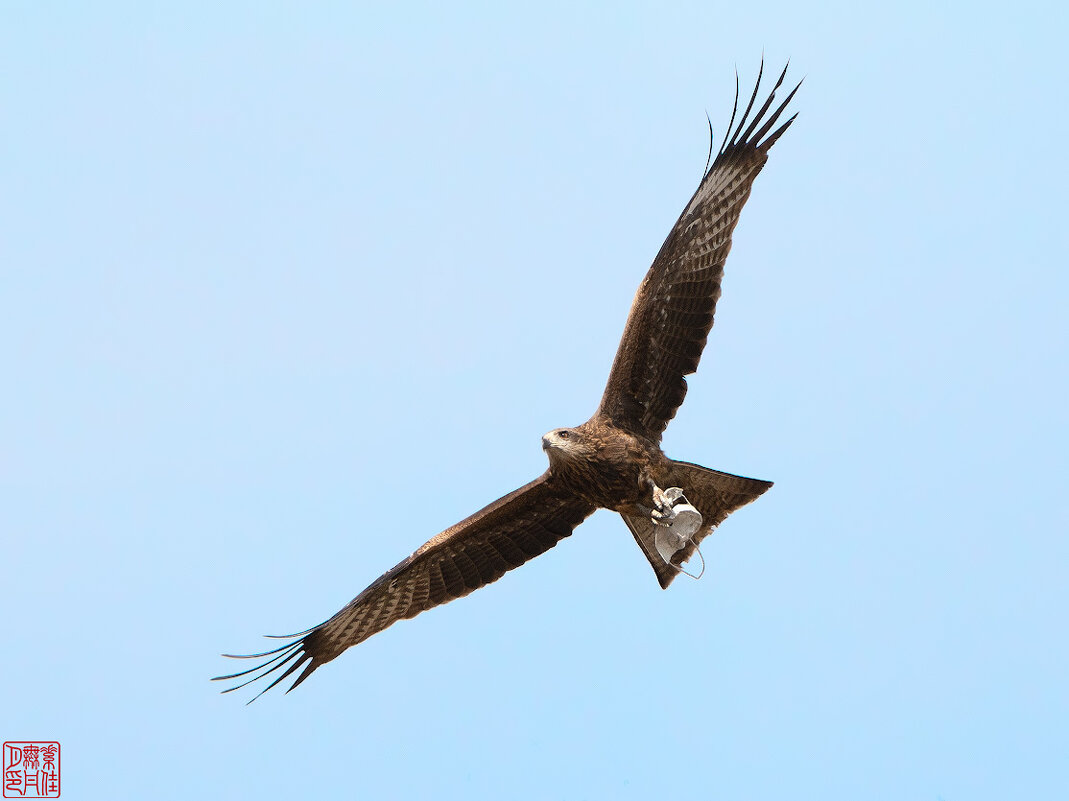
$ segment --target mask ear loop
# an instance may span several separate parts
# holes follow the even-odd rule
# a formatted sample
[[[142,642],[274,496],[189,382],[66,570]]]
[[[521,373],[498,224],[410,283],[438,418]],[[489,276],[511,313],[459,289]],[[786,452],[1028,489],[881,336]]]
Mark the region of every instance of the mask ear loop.
[[[695,552],[701,561],[701,568],[697,575],[694,574],[688,571],[681,565],[671,565],[674,567],[681,573],[695,580],[699,580],[704,574],[706,567],[705,561],[697,542],[694,542]]]

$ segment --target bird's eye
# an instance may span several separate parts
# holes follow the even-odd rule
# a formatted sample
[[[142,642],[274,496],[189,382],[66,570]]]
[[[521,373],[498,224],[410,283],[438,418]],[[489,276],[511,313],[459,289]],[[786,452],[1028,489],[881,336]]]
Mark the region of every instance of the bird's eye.
[[[570,432],[566,431],[561,431],[557,434],[563,439],[569,439],[570,437]]]

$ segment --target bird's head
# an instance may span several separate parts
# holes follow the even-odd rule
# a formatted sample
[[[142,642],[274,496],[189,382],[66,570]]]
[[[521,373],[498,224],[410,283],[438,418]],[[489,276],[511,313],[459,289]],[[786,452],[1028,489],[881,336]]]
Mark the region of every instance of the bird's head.
[[[589,449],[589,444],[580,428],[559,428],[546,433],[542,438],[542,446],[549,458],[551,463],[561,459],[567,460],[576,458],[585,455]]]

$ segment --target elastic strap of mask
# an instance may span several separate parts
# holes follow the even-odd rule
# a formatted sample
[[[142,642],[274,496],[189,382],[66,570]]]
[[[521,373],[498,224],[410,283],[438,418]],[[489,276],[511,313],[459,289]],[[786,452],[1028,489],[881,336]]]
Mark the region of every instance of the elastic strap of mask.
[[[697,542],[694,541],[695,551],[701,561],[701,568],[697,575],[694,574],[685,569],[682,565],[672,565],[683,574],[695,580],[699,580],[704,574],[706,567],[703,555]]]

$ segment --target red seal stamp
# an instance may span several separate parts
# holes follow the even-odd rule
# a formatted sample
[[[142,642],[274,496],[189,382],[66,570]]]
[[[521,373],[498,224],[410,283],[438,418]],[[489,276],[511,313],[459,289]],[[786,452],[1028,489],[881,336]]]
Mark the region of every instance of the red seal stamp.
[[[60,796],[60,743],[51,741],[9,741],[3,743],[3,798],[54,798]]]

